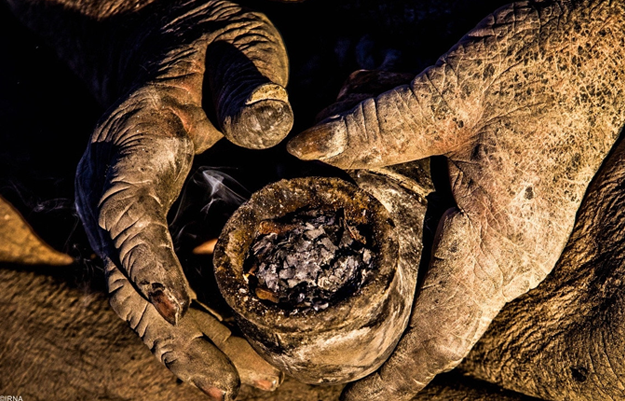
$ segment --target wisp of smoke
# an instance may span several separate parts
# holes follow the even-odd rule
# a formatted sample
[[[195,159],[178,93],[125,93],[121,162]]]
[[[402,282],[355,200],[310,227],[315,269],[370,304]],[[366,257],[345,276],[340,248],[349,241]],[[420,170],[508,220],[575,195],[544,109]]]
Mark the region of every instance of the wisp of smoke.
[[[213,168],[205,167],[193,177],[194,184],[206,189],[208,201],[202,208],[201,212],[207,216],[214,203],[219,202],[232,206],[236,208],[249,198],[249,193],[241,184],[228,174]]]
[[[187,183],[183,190],[178,208],[170,226],[170,230],[177,246],[179,246],[183,236],[195,239],[199,230],[198,226],[213,224],[223,225],[229,216],[244,202],[249,198],[250,193],[246,188],[230,175],[224,172],[225,168],[219,168],[203,166],[196,171]]]

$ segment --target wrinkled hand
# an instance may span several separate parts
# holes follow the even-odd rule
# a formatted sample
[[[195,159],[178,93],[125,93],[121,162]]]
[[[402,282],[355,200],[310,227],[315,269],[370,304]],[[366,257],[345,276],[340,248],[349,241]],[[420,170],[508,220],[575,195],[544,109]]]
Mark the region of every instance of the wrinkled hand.
[[[292,113],[284,87],[288,78],[288,63],[283,43],[277,31],[263,15],[247,11],[228,1],[189,2],[169,7],[167,13],[151,21],[157,25],[141,31],[148,36],[132,43],[142,43],[143,47],[129,50],[133,56],[141,60],[147,71],[124,97],[106,114],[98,125],[80,162],[76,180],[78,209],[94,248],[105,262],[112,305],[119,315],[128,321],[158,358],[183,380],[192,382],[216,399],[234,399],[239,383],[239,375],[227,358],[214,345],[228,354],[222,334],[219,341],[207,334],[202,326],[209,317],[198,318],[197,310],[183,318],[194,296],[175,253],[166,219],[167,212],[178,195],[191,166],[194,154],[202,152],[224,136],[234,143],[250,148],[272,147],[287,135],[292,125]],[[267,365],[260,371],[266,376],[250,378],[251,383],[266,389],[275,388],[280,380],[280,373]],[[218,126],[212,124],[203,108],[211,97]]]
[[[344,169],[379,167],[437,155],[447,156],[451,190],[457,206],[448,210],[440,221],[429,268],[415,301],[409,326],[393,355],[379,371],[346,389],[345,400],[409,399],[438,373],[454,368],[466,355],[504,304],[538,285],[555,265],[571,232],[575,216],[587,186],[619,134],[625,120],[625,33],[625,11],[622,2],[545,2],[513,3],[485,19],[432,67],[425,70],[410,83],[358,104],[351,112],[332,118],[292,139],[288,151],[304,160],[317,159]]]

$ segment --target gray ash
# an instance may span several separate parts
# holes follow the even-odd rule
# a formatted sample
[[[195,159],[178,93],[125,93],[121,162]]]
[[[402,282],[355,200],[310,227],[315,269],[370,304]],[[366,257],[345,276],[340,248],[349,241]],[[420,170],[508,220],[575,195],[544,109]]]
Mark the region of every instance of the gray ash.
[[[373,266],[372,260],[374,252],[371,227],[366,224],[351,224],[344,216],[343,210],[301,210],[279,219],[261,221],[244,265],[244,271],[252,290],[258,298],[280,305],[282,308],[293,312],[324,309],[336,301],[352,294],[362,286]]]

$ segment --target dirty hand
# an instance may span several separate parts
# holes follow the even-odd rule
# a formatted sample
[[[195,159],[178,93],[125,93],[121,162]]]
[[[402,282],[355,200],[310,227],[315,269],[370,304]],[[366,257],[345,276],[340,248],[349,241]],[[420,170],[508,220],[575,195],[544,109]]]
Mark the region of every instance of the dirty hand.
[[[392,356],[379,371],[345,389],[345,400],[409,399],[440,372],[452,369],[463,359],[505,304],[538,285],[554,267],[572,230],[576,214],[588,184],[616,140],[625,121],[625,7],[622,2],[589,1],[516,3],[498,10],[482,22],[430,68],[417,76],[411,83],[360,103],[351,112],[333,117],[295,137],[287,147],[292,154],[306,160],[317,159],[344,169],[369,168],[400,163],[436,155],[447,156],[451,189],[457,206],[448,210],[440,222],[428,271],[416,295],[410,324]]]
[[[95,250],[105,262],[112,306],[121,317],[127,320],[161,361],[183,380],[191,382],[216,399],[234,399],[239,383],[239,375],[226,356],[215,347],[226,342],[222,329],[217,341],[203,329],[208,316],[200,318],[196,310],[184,317],[194,297],[175,253],[166,218],[171,205],[178,196],[191,166],[194,155],[210,147],[223,136],[236,144],[250,148],[265,148],[275,145],[287,135],[292,126],[292,113],[285,89],[288,77],[288,63],[281,37],[264,15],[252,12],[226,1],[193,1],[175,5],[165,2],[162,15],[149,19],[139,30],[138,39],[128,41],[133,47],[127,51],[127,60],[138,59],[144,71],[139,78],[132,77],[131,89],[101,119],[79,164],[76,181],[77,207]],[[279,371],[266,366],[265,377],[253,377],[250,383],[266,389],[276,388],[280,377]],[[207,112],[216,116],[217,127],[207,117]]]

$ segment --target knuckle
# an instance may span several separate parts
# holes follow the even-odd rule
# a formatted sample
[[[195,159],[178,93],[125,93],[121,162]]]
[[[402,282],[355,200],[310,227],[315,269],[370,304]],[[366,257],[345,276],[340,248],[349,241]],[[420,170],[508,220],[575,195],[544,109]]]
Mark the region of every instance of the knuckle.
[[[99,217],[98,222],[100,227],[106,231],[110,231],[126,219],[132,219],[136,211],[133,208],[138,200],[136,196],[136,190],[130,185],[117,183],[111,186],[104,194],[100,202],[99,209]]]
[[[188,334],[179,328],[169,325],[158,313],[152,305],[145,301],[145,307],[140,315],[136,325],[134,329],[142,339],[144,343],[151,351],[158,361],[166,365],[176,360],[184,360],[186,356],[187,342]]]
[[[119,317],[123,320],[129,322],[133,321],[133,318],[135,314],[136,301],[133,301],[133,297],[127,281],[124,278],[123,283],[121,280],[114,282],[115,287],[109,289],[109,294],[110,296],[109,301],[112,308]]]
[[[202,354],[196,351],[198,344],[189,338],[190,333],[176,333],[175,335],[169,336],[162,336],[152,339],[151,349],[156,358],[166,366],[181,379],[187,381],[195,374],[201,372],[204,365],[211,362],[203,359]]]
[[[186,362],[185,353],[181,352],[180,348],[176,346],[176,342],[174,338],[170,336],[165,336],[161,337],[144,339],[144,341],[151,350],[153,354],[160,362],[169,367],[173,365],[175,361],[184,363]],[[174,365],[178,366],[179,364]]]

